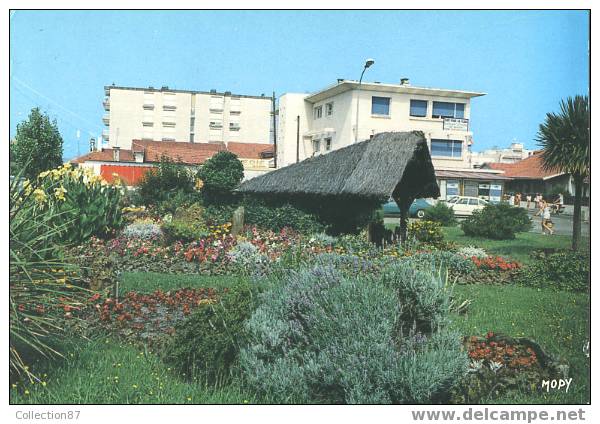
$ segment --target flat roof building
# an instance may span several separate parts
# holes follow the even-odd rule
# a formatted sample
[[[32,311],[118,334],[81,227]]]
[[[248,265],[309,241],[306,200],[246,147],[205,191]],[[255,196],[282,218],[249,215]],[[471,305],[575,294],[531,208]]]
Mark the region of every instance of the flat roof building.
[[[488,199],[499,200],[502,190],[501,171],[485,170],[475,173],[471,163],[471,146],[473,142],[473,133],[470,126],[471,108],[471,99],[485,95],[481,92],[412,86],[407,78],[399,84],[392,84],[339,79],[337,83],[311,94],[289,93],[282,95],[279,100],[279,115],[277,153],[277,167],[289,165],[313,156],[327,153],[369,138],[378,133],[387,132],[423,131],[438,178],[442,198],[452,195],[466,193]],[[446,171],[459,171],[449,175]]]
[[[171,89],[165,86],[158,89],[152,88],[125,87],[112,85],[105,87],[105,97],[103,104],[106,112],[102,119],[107,128],[102,134],[103,139],[110,147],[131,148],[131,140],[170,141],[197,143],[225,143],[230,142],[269,143],[272,123],[272,97],[260,96],[240,95],[229,92],[180,90]]]

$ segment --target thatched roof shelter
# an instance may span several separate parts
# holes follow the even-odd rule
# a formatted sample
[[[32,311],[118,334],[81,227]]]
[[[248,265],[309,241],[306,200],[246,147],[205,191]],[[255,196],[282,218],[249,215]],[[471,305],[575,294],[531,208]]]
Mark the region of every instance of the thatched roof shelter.
[[[257,177],[243,183],[238,190],[239,192],[260,195],[279,195],[291,198],[296,196],[311,197],[359,198],[384,201],[391,197],[398,199],[413,199],[421,197],[436,197],[440,195],[426,140],[422,132],[391,132],[379,133],[371,139],[336,150],[324,155],[316,156]]]

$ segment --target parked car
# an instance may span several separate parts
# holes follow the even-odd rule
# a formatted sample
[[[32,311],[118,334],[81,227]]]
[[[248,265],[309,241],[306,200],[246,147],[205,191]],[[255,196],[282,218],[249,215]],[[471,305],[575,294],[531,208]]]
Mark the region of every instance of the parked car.
[[[409,209],[409,217],[423,218],[425,214],[425,210],[433,206],[433,205],[423,198],[419,198],[414,200]],[[400,216],[400,211],[396,203],[392,198],[388,202],[383,205],[384,216]]]
[[[453,196],[446,201],[448,206],[454,210],[455,215],[459,216],[463,216],[472,215],[473,211],[483,209],[489,202],[483,199],[480,199],[476,197],[462,196]]]

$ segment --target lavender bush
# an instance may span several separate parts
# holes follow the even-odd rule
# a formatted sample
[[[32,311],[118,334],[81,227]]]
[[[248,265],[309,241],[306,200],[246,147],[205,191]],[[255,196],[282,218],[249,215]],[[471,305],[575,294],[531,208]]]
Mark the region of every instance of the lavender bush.
[[[430,326],[418,325],[411,315],[405,313],[407,301],[402,301],[401,292],[397,287],[409,287],[408,282],[393,282],[346,275],[330,265],[322,264],[303,270],[290,272],[282,283],[262,295],[261,304],[246,324],[249,342],[240,355],[240,368],[245,382],[253,389],[278,403],[418,403],[434,401],[466,372],[468,360],[460,346],[460,337],[443,327],[444,320],[432,315]],[[448,295],[435,287],[418,291],[408,301],[419,303],[422,311],[427,311],[431,304],[444,304],[444,299],[433,299]],[[386,273],[389,279],[393,274],[398,278],[415,278],[407,273]],[[424,278],[421,285],[433,284],[432,278]]]

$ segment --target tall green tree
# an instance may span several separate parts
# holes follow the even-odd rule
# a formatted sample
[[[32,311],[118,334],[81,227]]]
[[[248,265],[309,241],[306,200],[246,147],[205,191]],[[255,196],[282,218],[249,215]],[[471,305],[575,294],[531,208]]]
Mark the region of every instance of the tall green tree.
[[[581,238],[581,206],[585,178],[589,176],[590,168],[590,116],[588,96],[576,95],[574,98],[570,97],[566,100],[561,100],[559,113],[547,112],[545,121],[540,126],[537,139],[543,150],[542,159],[544,169],[570,173],[574,181],[575,189],[572,248],[577,251]]]
[[[15,168],[25,177],[31,179],[35,178],[40,172],[58,167],[62,164],[63,146],[63,140],[57,126],[56,120],[51,122],[47,114],[41,112],[37,107],[32,109],[27,120],[18,124],[14,143],[11,143],[11,153],[14,160]]]

